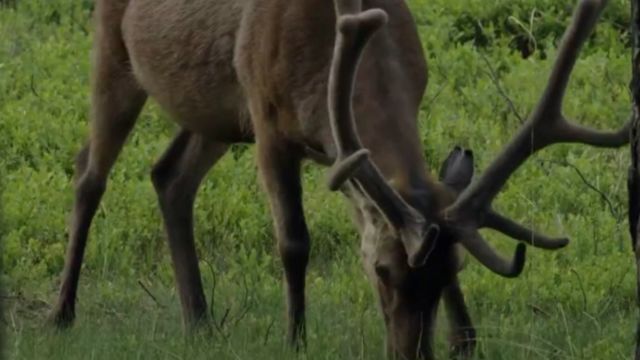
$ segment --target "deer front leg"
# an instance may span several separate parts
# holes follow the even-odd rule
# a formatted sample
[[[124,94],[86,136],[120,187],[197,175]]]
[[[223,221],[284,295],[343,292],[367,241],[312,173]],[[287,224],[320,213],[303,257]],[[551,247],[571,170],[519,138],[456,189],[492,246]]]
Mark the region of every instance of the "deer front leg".
[[[302,206],[302,190],[300,180],[300,150],[279,140],[259,138],[257,142],[258,148],[258,163],[264,187],[268,196],[280,253],[284,267],[288,310],[288,336],[290,343],[296,350],[305,343],[305,281],[306,271],[309,255],[309,237]]]
[[[476,343],[476,334],[470,317],[468,313],[463,294],[460,287],[457,277],[444,289],[443,296],[445,306],[451,329],[450,341],[451,345],[450,358],[455,359],[470,359],[473,355]]]
[[[154,167],[152,171],[152,181],[156,190],[164,221],[183,313],[183,320],[186,327],[190,328],[197,324],[206,317],[206,301],[203,290],[194,239],[193,230],[193,206],[198,188],[203,178],[209,170],[228,148],[227,144],[213,142],[183,130],[173,141],[168,149]]]
[[[50,317],[51,322],[59,327],[68,327],[75,319],[75,303],[79,278],[86,244],[91,223],[106,187],[107,177],[119,154],[146,100],[146,95],[133,77],[126,61],[126,52],[121,43],[108,37],[109,34],[100,34],[105,39],[96,40],[96,53],[95,74],[92,91],[92,114],[90,126],[90,140],[77,156],[76,163],[76,189],[70,228],[69,239],[58,299]]]

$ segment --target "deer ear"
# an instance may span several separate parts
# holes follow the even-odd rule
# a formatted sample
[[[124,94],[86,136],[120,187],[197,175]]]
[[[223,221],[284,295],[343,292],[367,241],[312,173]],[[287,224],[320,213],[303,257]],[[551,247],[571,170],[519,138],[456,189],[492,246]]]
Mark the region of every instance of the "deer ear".
[[[447,186],[458,193],[459,193],[470,184],[472,178],[474,173],[474,164],[473,153],[470,149],[465,149],[459,146],[455,146],[441,166],[439,177],[442,182]]]

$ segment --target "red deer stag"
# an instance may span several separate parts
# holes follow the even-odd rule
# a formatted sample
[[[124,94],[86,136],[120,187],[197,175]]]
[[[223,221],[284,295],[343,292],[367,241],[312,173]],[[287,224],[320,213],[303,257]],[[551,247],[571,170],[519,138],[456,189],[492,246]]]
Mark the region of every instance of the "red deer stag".
[[[512,260],[501,258],[480,235],[479,228],[487,227],[538,247],[551,249],[565,246],[569,240],[539,235],[492,210],[490,204],[513,172],[534,152],[557,142],[575,142],[604,147],[619,147],[627,142],[626,127],[614,133],[600,132],[569,123],[561,114],[562,98],[579,50],[591,32],[607,0],[582,0],[562,43],[547,88],[528,121],[482,175],[468,187],[473,165],[470,151],[457,148],[443,166],[440,183],[428,175],[418,132],[417,115],[427,80],[427,67],[415,24],[404,0],[285,0],[97,0],[92,91],[92,114],[90,140],[77,157],[76,193],[69,242],[59,298],[51,317],[58,326],[68,326],[74,319],[76,293],[83,254],[91,222],[105,189],[108,175],[147,98],[150,94],[183,128],[151,172],[164,219],[185,323],[192,324],[205,317],[206,307],[193,237],[193,204],[200,181],[233,142],[256,142],[259,172],[269,200],[286,280],[290,342],[295,346],[304,342],[305,322],[305,275],[309,254],[309,236],[303,213],[299,164],[307,157],[324,164],[334,162],[329,179],[330,189],[343,191],[354,205],[355,219],[362,237],[363,263],[379,298],[387,329],[387,351],[411,359],[433,359],[432,340],[436,307],[442,296],[452,322],[454,354],[469,355],[474,348],[474,332],[457,279],[459,245],[492,271],[506,277],[516,277],[524,268],[525,244],[519,244]]]

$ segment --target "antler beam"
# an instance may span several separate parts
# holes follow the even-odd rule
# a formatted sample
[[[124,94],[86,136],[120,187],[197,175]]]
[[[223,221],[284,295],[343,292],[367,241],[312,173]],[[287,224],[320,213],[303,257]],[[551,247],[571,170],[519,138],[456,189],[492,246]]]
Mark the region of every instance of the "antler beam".
[[[329,188],[334,191],[340,188],[345,181],[354,178],[399,234],[407,253],[410,265],[415,267],[423,264],[434,245],[440,229],[436,223],[425,226],[426,221],[418,212],[405,202],[393,188],[389,186],[376,166],[369,160],[369,151],[363,147],[358,136],[354,119],[352,105],[352,96],[355,76],[361,55],[367,43],[376,31],[387,22],[387,14],[381,9],[371,9],[352,15],[343,15],[339,17],[337,27],[337,36],[331,68],[329,83],[328,101],[330,122],[337,151],[337,158],[329,173],[328,180]]]
[[[452,227],[466,227],[474,229],[483,226],[489,227],[499,231],[510,237],[550,249],[565,246],[569,240],[565,238],[554,239],[534,232],[491,210],[491,203],[513,173],[535,152],[550,145],[558,143],[578,143],[601,147],[620,147],[628,142],[629,123],[616,132],[594,130],[568,121],[562,113],[562,102],[572,70],[575,64],[581,48],[593,30],[601,12],[607,4],[607,0],[582,0],[574,13],[571,24],[565,33],[546,88],[531,116],[480,177],[464,190],[453,204],[444,211],[444,217]],[[476,243],[479,237],[460,232],[459,236],[464,238],[466,243]]]

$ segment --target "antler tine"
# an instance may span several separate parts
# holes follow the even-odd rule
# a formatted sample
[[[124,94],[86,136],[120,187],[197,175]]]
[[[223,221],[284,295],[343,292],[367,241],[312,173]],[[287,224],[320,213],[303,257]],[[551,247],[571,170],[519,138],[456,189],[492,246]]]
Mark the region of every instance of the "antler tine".
[[[492,210],[491,210],[486,214],[483,225],[481,226],[490,228],[499,231],[508,236],[521,241],[538,248],[553,250],[562,248],[569,244],[569,239],[565,237],[556,238],[552,238],[532,231],[510,219]]]
[[[477,230],[467,230],[457,229],[454,232],[459,241],[467,250],[471,254],[486,267],[495,273],[505,277],[517,277],[522,271],[524,267],[526,255],[526,245],[520,243],[517,245],[515,253],[512,259],[508,261],[499,256]]]
[[[566,246],[569,241],[567,238],[552,238],[539,234],[534,233],[512,220],[505,217],[490,208],[483,219],[480,227],[488,227],[499,231],[513,238],[524,242],[535,247],[546,249],[558,249]],[[443,163],[440,173],[440,179],[445,185],[457,193],[462,192],[469,184],[473,176],[474,168],[473,152],[468,149],[464,149],[459,146],[455,146]]]
[[[329,174],[328,179],[329,188],[335,192],[368,158],[370,152],[362,147],[355,125],[352,107],[352,96],[355,78],[361,55],[369,39],[388,20],[385,12],[379,9],[372,9],[353,15],[341,15],[338,20],[338,31],[329,81],[329,95],[328,102],[331,127],[337,150],[337,159]]]
[[[537,151],[551,144],[563,142],[576,142],[594,146],[607,147],[619,147],[628,142],[628,124],[616,132],[599,131],[571,123],[565,119],[561,112],[562,99],[573,67],[581,47],[591,33],[600,14],[607,2],[606,0],[582,0],[574,14],[572,22],[565,34],[546,89],[531,116],[480,177],[458,197],[457,201],[445,211],[452,218],[466,217],[470,215],[474,218],[486,211],[495,197],[515,170],[530,156]]]
[[[425,219],[414,209],[409,206],[387,183],[376,166],[369,160],[369,151],[362,146],[357,132],[352,109],[352,96],[355,76],[362,52],[371,36],[387,21],[387,15],[382,9],[371,9],[355,14],[342,15],[338,18],[337,35],[329,81],[328,101],[330,122],[337,152],[337,158],[329,172],[328,181],[329,188],[334,191],[340,188],[345,181],[354,178],[391,224],[399,233],[408,256],[409,266],[419,266],[423,264],[434,245],[439,232],[439,227],[433,223],[425,232],[424,227]]]
[[[575,10],[570,24],[564,34],[546,89],[537,108],[553,108],[559,112],[560,111],[562,99],[569,81],[571,72],[575,64],[583,45],[591,34],[596,24],[600,14],[607,4],[609,0],[581,0]]]

